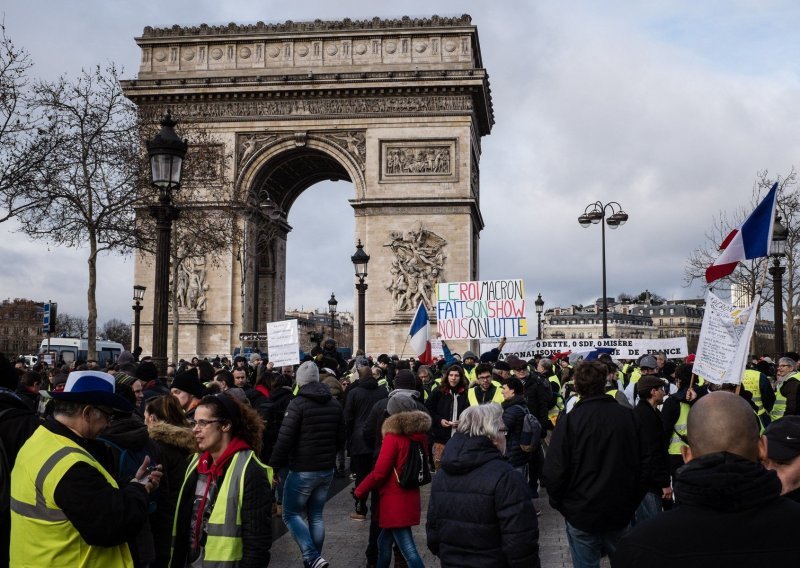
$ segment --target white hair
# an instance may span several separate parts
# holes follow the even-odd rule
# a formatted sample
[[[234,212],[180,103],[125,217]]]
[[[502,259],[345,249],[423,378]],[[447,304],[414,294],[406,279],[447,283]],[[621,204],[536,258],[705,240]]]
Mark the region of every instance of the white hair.
[[[457,431],[470,437],[485,436],[491,439],[494,439],[500,436],[499,430],[502,426],[502,408],[496,404],[482,404],[484,405],[471,406],[464,410],[460,416]]]

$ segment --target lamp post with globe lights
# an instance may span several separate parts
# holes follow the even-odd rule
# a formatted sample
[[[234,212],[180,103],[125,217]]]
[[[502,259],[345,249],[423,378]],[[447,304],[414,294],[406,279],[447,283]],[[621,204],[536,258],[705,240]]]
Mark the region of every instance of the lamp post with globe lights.
[[[365,295],[368,285],[364,282],[367,275],[367,267],[370,257],[364,250],[360,239],[359,238],[356,251],[351,257],[355,270],[355,275],[358,279],[356,286],[358,293],[358,349],[365,352]]]

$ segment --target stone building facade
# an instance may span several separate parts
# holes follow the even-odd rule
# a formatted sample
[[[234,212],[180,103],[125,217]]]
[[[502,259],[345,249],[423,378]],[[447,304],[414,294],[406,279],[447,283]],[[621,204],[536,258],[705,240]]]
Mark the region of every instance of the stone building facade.
[[[0,352],[4,353],[11,360],[21,355],[38,353],[42,338],[42,314],[43,304],[30,300],[17,298],[13,300],[9,299],[3,300],[0,304]]]
[[[352,245],[359,239],[370,256],[366,310],[366,346],[369,353],[394,352],[401,350],[413,312],[420,301],[431,309],[435,282],[475,280],[479,278],[480,182],[481,138],[490,133],[494,120],[488,76],[482,60],[476,27],[469,17],[386,20],[291,22],[276,24],[148,28],[136,40],[142,54],[137,78],[123,82],[124,93],[138,105],[143,120],[155,123],[168,108],[180,123],[204,129],[213,141],[201,148],[206,177],[194,180],[193,192],[201,199],[213,189],[241,210],[242,243],[216,266],[205,263],[190,272],[185,286],[203,301],[187,302],[180,315],[181,355],[230,352],[241,331],[264,331],[268,322],[283,318],[285,307],[286,244],[291,230],[286,217],[298,195],[320,180],[345,180],[353,184],[352,206],[357,223]],[[153,260],[141,254],[136,262],[136,283],[148,286],[144,304],[153,304]],[[151,345],[152,323],[145,310],[142,320],[142,346]]]

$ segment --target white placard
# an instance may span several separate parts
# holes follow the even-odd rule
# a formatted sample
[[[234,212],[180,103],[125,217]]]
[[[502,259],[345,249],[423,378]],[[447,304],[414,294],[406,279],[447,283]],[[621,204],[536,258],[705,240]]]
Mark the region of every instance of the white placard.
[[[268,353],[269,361],[276,367],[287,365],[299,364],[299,339],[297,321],[298,320],[294,319],[267,323],[268,345]]]
[[[444,356],[442,345],[442,339],[430,339],[431,347],[431,354],[434,359],[436,359]]]
[[[545,356],[550,356],[558,353],[573,352],[587,352],[600,347],[612,347],[616,350],[611,355],[612,359],[636,359],[642,355],[663,351],[667,358],[684,358],[689,354],[686,338],[682,337],[675,338],[649,339],[554,339],[521,341],[509,339],[498,359],[503,360],[512,354],[524,359],[531,359],[537,352]],[[480,352],[484,353],[498,346],[499,342],[482,342],[480,344]]]
[[[749,351],[749,346],[755,323],[755,307],[759,305],[760,295],[756,296],[751,306],[747,308],[738,308],[720,299],[709,290],[706,297],[706,305],[693,372],[704,379],[716,384],[728,383],[737,385],[741,382]]]

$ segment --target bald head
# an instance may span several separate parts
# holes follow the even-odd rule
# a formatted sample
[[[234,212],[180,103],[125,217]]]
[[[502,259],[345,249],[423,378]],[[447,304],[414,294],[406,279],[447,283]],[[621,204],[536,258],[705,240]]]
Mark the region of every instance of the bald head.
[[[688,459],[694,459],[709,454],[723,451],[736,454],[752,461],[759,461],[759,430],[758,419],[749,404],[739,396],[728,392],[719,391],[705,395],[693,405],[687,420],[688,440],[691,455]]]

